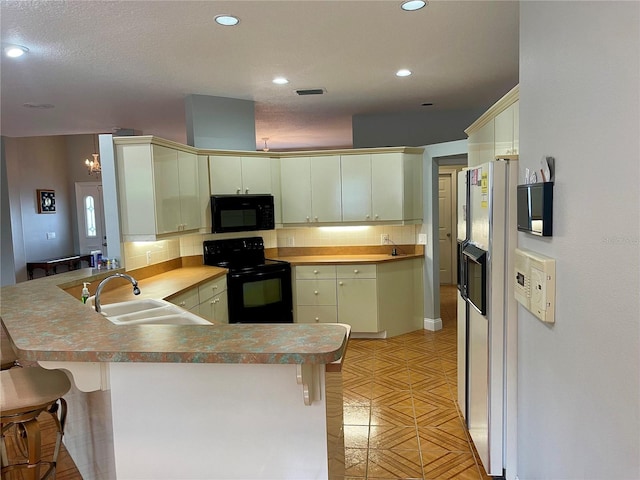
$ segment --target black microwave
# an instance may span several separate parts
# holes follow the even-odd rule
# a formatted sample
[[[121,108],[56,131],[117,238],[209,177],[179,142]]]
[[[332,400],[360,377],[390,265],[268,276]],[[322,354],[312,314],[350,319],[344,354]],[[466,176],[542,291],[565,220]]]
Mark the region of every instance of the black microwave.
[[[274,196],[265,194],[259,195],[241,194],[243,195],[211,195],[211,202],[212,226],[212,233],[220,233],[265,230],[275,229],[274,208]]]

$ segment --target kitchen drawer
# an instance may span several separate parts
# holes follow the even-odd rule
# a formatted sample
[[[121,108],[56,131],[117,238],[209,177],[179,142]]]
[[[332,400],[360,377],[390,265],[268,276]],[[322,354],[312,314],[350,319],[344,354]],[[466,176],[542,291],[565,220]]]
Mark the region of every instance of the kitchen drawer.
[[[226,275],[220,277],[213,280],[207,282],[203,284],[198,287],[199,299],[199,303],[205,302],[210,299],[214,296],[226,290]]]
[[[322,305],[318,306],[298,306],[296,310],[296,323],[337,323],[337,310],[335,306]]]
[[[335,279],[320,279],[316,280],[296,280],[296,305],[336,305],[336,283]]]
[[[335,279],[336,275],[336,267],[333,265],[325,265],[321,266],[318,265],[314,266],[299,266],[295,267],[296,280],[313,279]]]
[[[337,278],[376,278],[376,264],[358,264],[356,265],[337,265]]]
[[[185,309],[190,310],[198,306],[200,302],[199,299],[198,288],[192,288],[187,291],[169,298],[168,301],[172,303]]]

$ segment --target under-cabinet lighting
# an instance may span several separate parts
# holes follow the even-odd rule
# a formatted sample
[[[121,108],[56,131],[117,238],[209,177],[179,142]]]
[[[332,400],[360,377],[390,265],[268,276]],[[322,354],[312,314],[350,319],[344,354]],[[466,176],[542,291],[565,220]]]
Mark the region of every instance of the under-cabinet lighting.
[[[318,227],[320,231],[333,232],[347,232],[364,231],[370,228],[369,226],[326,226],[322,227]]]

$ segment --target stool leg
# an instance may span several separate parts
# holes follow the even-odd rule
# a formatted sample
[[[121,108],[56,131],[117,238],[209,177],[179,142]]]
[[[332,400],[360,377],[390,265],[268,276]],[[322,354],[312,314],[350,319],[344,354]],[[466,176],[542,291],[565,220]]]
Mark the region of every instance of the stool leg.
[[[56,413],[57,408],[58,404],[56,403],[53,404],[49,411],[51,413],[56,424],[57,430],[56,444],[52,460],[53,465],[53,469],[55,470],[63,436],[67,413],[67,404],[65,398],[61,398],[58,400],[60,403],[60,410],[59,417]]]
[[[20,424],[24,430],[25,428],[28,446],[28,466],[25,473],[28,480],[40,480],[41,439],[40,429],[36,418]]]

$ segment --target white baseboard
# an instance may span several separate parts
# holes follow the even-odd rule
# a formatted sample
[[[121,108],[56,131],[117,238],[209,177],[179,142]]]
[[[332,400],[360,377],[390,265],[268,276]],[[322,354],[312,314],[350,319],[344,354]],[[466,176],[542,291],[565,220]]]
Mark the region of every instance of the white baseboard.
[[[441,318],[434,319],[428,318],[424,318],[424,329],[426,330],[433,331],[437,331],[442,329],[442,322]]]

